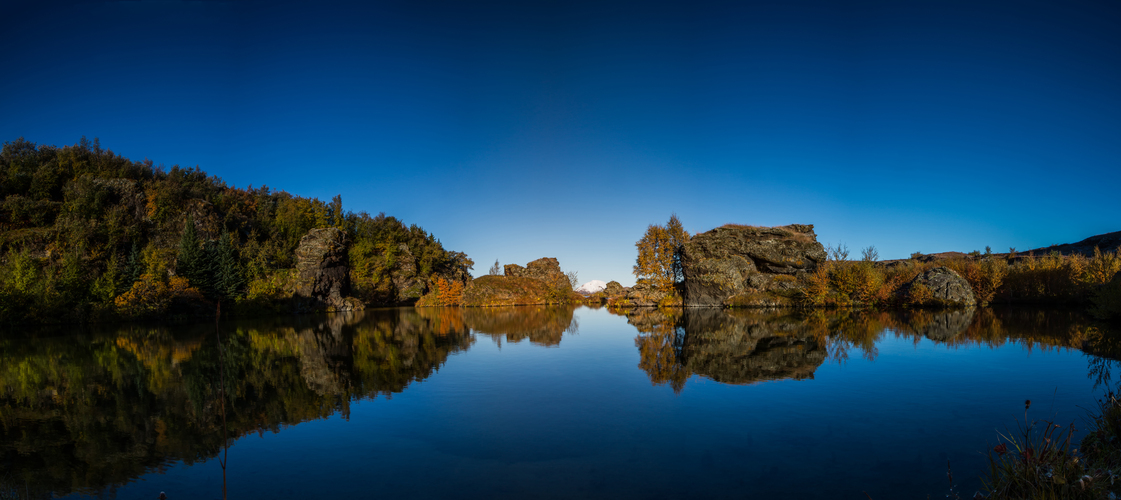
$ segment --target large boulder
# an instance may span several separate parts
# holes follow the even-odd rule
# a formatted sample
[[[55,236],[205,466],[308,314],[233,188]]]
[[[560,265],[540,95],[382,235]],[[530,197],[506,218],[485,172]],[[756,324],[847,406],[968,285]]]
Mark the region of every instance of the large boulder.
[[[620,296],[625,294],[625,288],[618,282],[613,280],[607,283],[603,291],[602,292],[608,297],[615,297]]]
[[[971,286],[966,280],[953,270],[946,267],[936,267],[922,273],[900,287],[898,292],[902,303],[921,306],[952,307],[973,307],[976,302]]]
[[[780,227],[759,227],[736,225],[728,225],[695,235],[682,248],[684,302],[686,306],[712,307],[746,305],[785,305],[782,294],[796,288],[795,284],[802,275],[812,271],[827,258],[824,247],[817,241],[812,225],[794,224]]]
[[[536,279],[544,282],[555,289],[571,291],[572,286],[567,277],[561,270],[558,260],[555,258],[550,258],[546,257],[529,262],[525,267],[515,264],[509,264],[504,266],[504,273],[506,277],[519,277]]]
[[[296,251],[297,261],[297,276],[294,286],[294,293],[301,309],[337,311],[362,309],[361,301],[347,297],[350,291],[348,250],[349,240],[346,233],[336,228],[315,228],[302,238]]]

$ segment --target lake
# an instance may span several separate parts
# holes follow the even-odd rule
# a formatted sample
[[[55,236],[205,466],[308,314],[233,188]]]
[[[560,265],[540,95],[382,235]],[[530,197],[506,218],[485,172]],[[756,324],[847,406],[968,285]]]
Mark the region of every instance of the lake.
[[[1109,386],[1114,362],[1082,350],[1103,331],[1077,311],[1027,308],[897,312],[687,309],[683,311],[635,310],[623,314],[594,308],[522,307],[481,309],[407,308],[185,326],[132,326],[53,333],[4,332],[0,346],[0,498],[100,497],[155,499],[163,490],[170,500],[221,498],[224,483],[230,498],[818,498],[844,499],[943,498],[952,490],[946,467],[953,469],[953,491],[971,499],[987,466],[988,449],[1027,416],[1085,429],[1088,410]]]

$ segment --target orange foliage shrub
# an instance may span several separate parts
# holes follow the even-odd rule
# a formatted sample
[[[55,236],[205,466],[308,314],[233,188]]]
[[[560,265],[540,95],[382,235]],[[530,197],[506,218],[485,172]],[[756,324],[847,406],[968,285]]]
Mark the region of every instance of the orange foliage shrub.
[[[1005,277],[1008,273],[1008,267],[1006,261],[993,258],[986,258],[980,261],[972,259],[960,258],[941,263],[956,272],[968,281],[979,304],[985,305],[992,301],[1002,284]]]
[[[464,286],[462,282],[455,280],[448,280],[442,277],[437,277],[432,281],[430,292],[419,300],[416,306],[457,306],[462,305]]]
[[[930,289],[926,286],[920,283],[916,283],[909,289],[905,299],[905,305],[921,306],[929,302],[933,299],[933,295]]]

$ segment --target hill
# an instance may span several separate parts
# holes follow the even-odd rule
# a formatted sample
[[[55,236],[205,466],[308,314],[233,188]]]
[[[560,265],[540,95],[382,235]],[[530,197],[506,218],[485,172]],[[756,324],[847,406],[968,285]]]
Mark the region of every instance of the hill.
[[[473,263],[462,253],[447,250],[431,233],[388,216],[344,211],[341,196],[327,202],[260,187],[236,188],[196,168],[155,166],[152,161],[134,162],[83,138],[77,145],[61,147],[38,145],[21,138],[3,145],[0,161],[0,324],[62,322],[185,317],[214,311],[213,304],[221,300],[224,312],[243,315],[284,311],[292,293],[297,244],[313,228],[337,227],[349,237],[348,255],[353,293],[367,305],[411,304],[426,292],[433,276],[466,282]]]

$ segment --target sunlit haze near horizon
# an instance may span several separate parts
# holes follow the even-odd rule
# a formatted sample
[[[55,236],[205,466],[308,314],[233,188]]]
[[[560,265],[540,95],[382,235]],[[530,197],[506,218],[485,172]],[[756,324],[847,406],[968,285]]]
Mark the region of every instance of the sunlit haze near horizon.
[[[1121,9],[1117,2],[634,2],[429,2],[313,3],[176,1],[2,2],[0,105],[0,140],[66,145],[86,137],[129,159],[200,168],[236,187],[262,186],[326,200],[340,193],[346,210],[388,214],[433,233],[447,248],[469,254],[479,276],[495,261],[523,264],[538,257],[557,257],[565,270],[577,270],[582,283],[593,279],[633,284],[634,245],[646,228],[676,213],[690,233],[733,222],[753,225],[814,224],[821,243],[847,245],[854,253],[875,244],[882,258],[904,258],[914,252],[1029,249],[1121,230]]]

